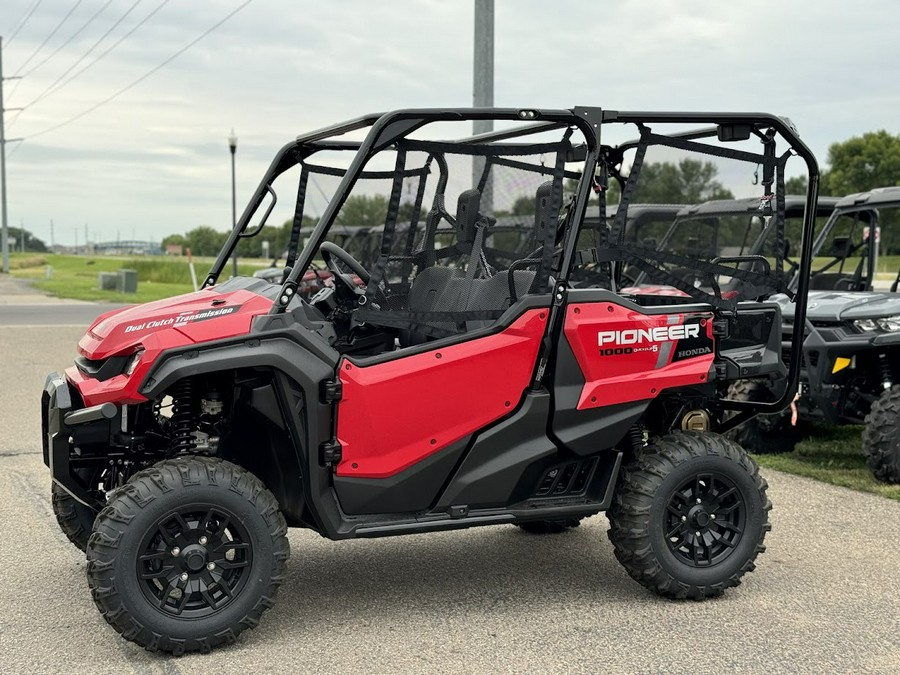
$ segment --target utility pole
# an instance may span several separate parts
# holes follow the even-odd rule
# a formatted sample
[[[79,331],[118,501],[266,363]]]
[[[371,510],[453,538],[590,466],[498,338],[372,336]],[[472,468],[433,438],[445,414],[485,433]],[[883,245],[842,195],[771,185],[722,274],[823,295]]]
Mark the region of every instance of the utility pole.
[[[7,204],[5,158],[5,148],[6,144],[5,131],[5,114],[3,94],[3,85],[4,81],[2,59],[3,54],[2,37],[0,37],[0,194],[0,198],[2,214],[2,231],[0,231],[0,247],[2,247],[2,273],[9,274],[9,249],[7,215]]]
[[[9,274],[9,249],[7,211],[6,173],[5,162],[5,147],[8,142],[15,142],[23,139],[5,139],[5,111],[10,110],[21,110],[21,108],[8,109],[4,108],[3,86],[4,80],[21,79],[20,77],[4,77],[2,56],[3,50],[2,37],[0,37],[0,212],[2,216],[0,220],[0,246],[2,250],[2,273]]]
[[[52,218],[50,221],[50,231],[51,251],[54,246],[55,246],[54,231],[54,223]]]
[[[473,101],[473,107],[492,107],[494,103],[494,0],[474,0]],[[488,215],[493,212],[492,183],[489,179],[482,193],[481,210]],[[481,157],[473,157],[473,186],[478,186],[485,164],[485,159]],[[473,133],[478,134],[493,131],[493,120],[474,120],[473,125]]]
[[[74,232],[75,241],[74,248],[74,254],[78,256],[78,231],[77,227],[73,228]]]

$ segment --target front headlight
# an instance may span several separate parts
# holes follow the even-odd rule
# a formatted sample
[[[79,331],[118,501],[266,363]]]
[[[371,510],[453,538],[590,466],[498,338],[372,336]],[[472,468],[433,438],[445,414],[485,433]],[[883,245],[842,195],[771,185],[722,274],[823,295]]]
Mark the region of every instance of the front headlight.
[[[875,319],[875,322],[881,330],[891,332],[900,331],[900,316],[896,316],[896,315],[879,319]]]
[[[144,349],[138,349],[129,359],[126,365],[124,372],[127,376],[131,376],[136,368],[144,352]]]
[[[882,318],[853,320],[852,325],[861,332],[867,333],[870,332],[900,332],[900,315],[896,315]]]

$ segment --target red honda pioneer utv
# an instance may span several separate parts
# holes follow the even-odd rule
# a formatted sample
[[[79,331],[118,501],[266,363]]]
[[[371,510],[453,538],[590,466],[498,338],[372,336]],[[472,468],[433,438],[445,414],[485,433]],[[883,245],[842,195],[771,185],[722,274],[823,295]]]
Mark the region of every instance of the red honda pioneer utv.
[[[656,251],[624,237],[629,205],[647,151],[698,153],[733,163],[745,176],[761,165],[760,212],[783,237],[785,165],[793,154],[805,160],[813,205],[818,181],[815,159],[786,120],[771,115],[636,113],[577,108],[572,110],[502,109],[406,110],[370,116],[301,136],[278,152],[199,292],[102,314],[80,341],[74,367],[48,377],[42,400],[44,456],[53,478],[54,506],[65,533],[86,550],[88,583],[102,616],[127,639],[160,652],[206,651],[257,625],[284,577],[288,552],[287,527],[305,527],[336,540],[511,524],[538,531],[560,530],[607,509],[615,555],[635,581],[666,597],[699,599],[720,594],[753,568],[769,527],[765,480],[741,448],[718,434],[757,412],[783,409],[797,388],[798,364],[781,362],[781,307],[755,299],[786,287],[782,255],[742,270],[746,257],[713,260]],[[276,201],[275,183],[286,179],[298,186],[286,279],[279,285],[247,277],[218,282],[240,238],[259,234]],[[380,194],[388,200],[381,251],[372,269],[366,269],[327,237],[349,200]],[[483,250],[496,220],[530,203],[534,249],[502,267]],[[625,263],[637,266],[658,283],[681,283],[689,297],[626,298],[617,293]],[[726,400],[729,382],[753,374],[789,379],[781,399],[770,403]],[[298,245],[310,176],[335,179],[333,195],[305,246]],[[732,297],[686,285],[672,275],[670,265],[735,276],[744,286]],[[307,300],[298,296],[299,280],[319,255],[336,281]],[[605,186],[631,166],[614,220],[605,219]],[[814,209],[807,209],[799,266],[807,273]],[[459,128],[481,119],[495,120],[500,130],[472,137]],[[807,289],[804,281],[796,291],[795,326],[802,327]],[[590,201],[601,216],[583,226]],[[266,212],[261,223],[250,226],[257,209]]]

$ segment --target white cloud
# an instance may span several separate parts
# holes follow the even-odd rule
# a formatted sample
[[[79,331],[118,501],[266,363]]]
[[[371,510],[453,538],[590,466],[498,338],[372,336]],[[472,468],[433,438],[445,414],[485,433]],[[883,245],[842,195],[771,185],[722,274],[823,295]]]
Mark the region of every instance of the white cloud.
[[[230,168],[226,138],[233,127],[238,135],[239,202],[247,198],[274,152],[297,133],[364,113],[406,106],[467,106],[471,101],[473,19],[472,1],[318,2],[311,0],[256,0],[207,38],[120,98],[64,128],[26,142],[8,162],[10,223],[21,221],[46,239],[52,217],[62,242],[86,222],[98,235],[113,238],[119,230],[149,238],[207,223],[224,229],[230,221]],[[566,107],[583,104],[625,109],[716,110],[764,110],[790,116],[823,162],[829,143],[876,128],[900,132],[900,93],[889,87],[900,64],[900,48],[894,34],[900,7],[889,0],[872,0],[863,13],[836,1],[730,3],[710,0],[582,1],[497,0],[495,101],[498,105]],[[237,6],[242,0],[171,1],[116,50],[70,85],[24,112],[7,135],[29,137],[94,105],[154,67]],[[29,102],[76,60],[132,3],[119,1],[50,62],[20,84],[8,106]],[[70,3],[44,3],[3,55],[7,74],[12,74],[69,9]],[[48,54],[105,2],[86,0],[32,65]],[[32,0],[6,0],[0,4],[0,33],[7,34]],[[150,12],[161,0],[145,0],[96,53]]]

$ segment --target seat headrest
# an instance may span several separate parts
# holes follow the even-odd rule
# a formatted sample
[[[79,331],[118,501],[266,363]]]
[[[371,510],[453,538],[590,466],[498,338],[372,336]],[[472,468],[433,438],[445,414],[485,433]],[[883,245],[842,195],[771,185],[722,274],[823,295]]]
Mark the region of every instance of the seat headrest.
[[[546,241],[547,231],[548,227],[556,228],[557,224],[557,219],[551,210],[552,202],[553,181],[547,181],[539,186],[536,192],[535,205],[535,216],[533,233],[535,238],[535,242],[542,245]]]
[[[481,196],[480,191],[474,188],[462,192],[459,196],[456,215],[459,242],[471,243],[475,241],[476,225],[478,219]]]

